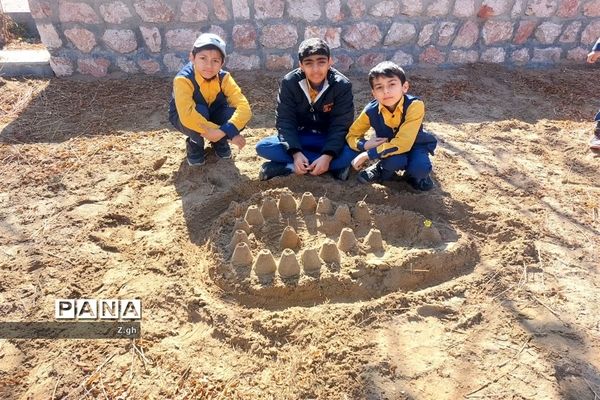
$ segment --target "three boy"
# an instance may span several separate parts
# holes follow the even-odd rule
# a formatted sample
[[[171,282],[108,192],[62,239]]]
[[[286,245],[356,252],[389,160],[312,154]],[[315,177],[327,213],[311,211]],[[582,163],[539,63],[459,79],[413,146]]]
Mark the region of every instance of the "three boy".
[[[334,68],[329,47],[325,41],[311,37],[300,44],[298,55],[300,67],[285,75],[279,89],[276,118],[277,135],[261,139],[256,146],[257,154],[269,160],[260,167],[259,180],[265,180],[294,173],[298,175],[321,175],[329,171],[335,179],[347,181],[351,164],[358,170],[369,160],[378,162],[358,173],[358,181],[365,183],[381,182],[391,179],[403,170],[409,183],[417,190],[430,190],[433,186],[429,154],[433,154],[437,142],[434,136],[423,129],[424,104],[416,97],[407,95],[409,85],[403,70],[392,62],[382,62],[370,71],[369,80],[375,100],[369,103],[355,122],[352,86],[348,79]],[[251,117],[249,103],[229,73],[222,70],[226,54],[224,40],[213,34],[202,34],[197,39],[189,56],[190,62],[180,70],[174,79],[169,115],[170,122],[186,136],[187,161],[189,165],[197,166],[205,163],[204,141],[208,139],[218,157],[231,158],[228,140],[242,149],[246,140],[239,134]],[[367,140],[363,136],[371,126],[375,131],[375,137]]]
[[[228,141],[243,149],[246,140],[240,133],[252,116],[249,104],[239,87],[229,73],[222,70],[226,54],[226,43],[217,35],[206,33],[197,38],[189,55],[189,63],[180,70],[173,82],[173,92],[169,110],[169,119],[173,126],[187,136],[186,141],[187,161],[190,166],[199,166],[205,163],[204,141],[208,140],[219,158],[231,158],[231,151]]]

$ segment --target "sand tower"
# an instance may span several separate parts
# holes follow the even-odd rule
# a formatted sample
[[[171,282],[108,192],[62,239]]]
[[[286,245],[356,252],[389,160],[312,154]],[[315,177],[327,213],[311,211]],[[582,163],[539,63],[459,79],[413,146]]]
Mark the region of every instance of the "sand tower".
[[[297,249],[300,244],[300,240],[294,228],[290,226],[286,226],[280,238],[280,248],[283,249],[289,248],[290,249]]]
[[[344,204],[340,205],[339,205],[335,212],[334,217],[337,221],[343,224],[347,225],[351,223],[351,216],[350,211],[348,205]]]
[[[236,245],[232,256],[231,261],[234,266],[251,266],[253,259],[249,246],[245,242],[241,242]]]
[[[323,215],[330,215],[333,209],[331,201],[326,197],[322,196],[323,197],[320,197],[317,205],[316,212]]]
[[[260,211],[256,205],[250,205],[247,210],[245,215],[245,219],[249,225],[253,226],[260,225],[264,224],[264,219]]]
[[[321,249],[319,255],[322,260],[327,263],[340,263],[340,254],[336,244],[333,240],[329,239],[325,239],[322,244]]]
[[[305,249],[302,253],[301,257],[303,268],[306,273],[310,273],[319,271],[321,266],[321,260],[319,257],[317,249],[313,248],[308,248],[310,249]]]
[[[249,245],[250,244],[248,236],[246,232],[247,231],[241,230],[243,229],[239,229],[234,232],[234,233],[230,242],[229,247],[231,248],[235,248],[237,244],[243,242]]]
[[[282,253],[278,268],[279,275],[283,278],[288,278],[299,275],[300,271],[300,266],[297,259],[294,251],[288,248]]]
[[[291,214],[295,213],[297,209],[297,205],[295,200],[293,196],[291,194],[287,193],[282,193],[280,196],[278,204],[279,209],[281,213]]]
[[[250,227],[248,223],[245,219],[241,218],[236,218],[236,219],[233,230],[236,231],[238,230],[242,230],[246,232],[250,232]]]
[[[305,192],[302,197],[299,207],[302,212],[306,214],[310,214],[314,213],[317,207],[317,203],[312,193],[308,192]]]
[[[366,222],[370,221],[371,218],[369,210],[367,204],[363,201],[358,201],[354,209],[353,217],[357,220],[361,222]]]
[[[343,228],[339,237],[337,245],[340,250],[346,252],[350,250],[356,246],[357,240],[353,231],[351,228]]]
[[[263,217],[267,220],[275,220],[279,219],[280,215],[279,210],[277,206],[277,202],[273,198],[268,196],[263,199],[262,205],[260,210]]]
[[[372,251],[384,250],[383,249],[383,243],[381,231],[378,229],[374,229],[374,228],[369,231],[364,241],[364,244]]]
[[[276,270],[276,263],[274,258],[271,252],[267,249],[262,249],[258,254],[253,266],[254,273],[258,276],[262,276],[267,275],[274,274]]]

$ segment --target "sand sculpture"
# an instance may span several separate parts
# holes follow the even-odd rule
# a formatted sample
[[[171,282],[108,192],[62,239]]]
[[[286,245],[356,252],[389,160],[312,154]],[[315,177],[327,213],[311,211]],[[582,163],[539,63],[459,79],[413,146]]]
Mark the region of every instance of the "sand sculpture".
[[[262,205],[260,211],[265,220],[276,220],[280,218],[280,213],[278,208],[277,203],[272,197],[264,197]]]
[[[248,244],[244,242],[239,242],[236,246],[231,259],[233,266],[248,266],[252,264],[253,259],[250,248],[249,248]]]
[[[278,269],[279,275],[283,278],[290,278],[299,275],[300,271],[300,266],[297,259],[294,251],[288,248],[283,251],[279,264]]]

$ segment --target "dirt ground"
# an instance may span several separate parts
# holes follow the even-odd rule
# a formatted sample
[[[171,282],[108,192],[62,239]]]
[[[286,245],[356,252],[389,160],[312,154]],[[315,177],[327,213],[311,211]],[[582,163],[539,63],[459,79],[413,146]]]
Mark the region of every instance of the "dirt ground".
[[[97,81],[65,80],[0,80],[0,321],[53,320],[55,298],[141,298],[143,307],[142,340],[0,340],[0,399],[496,399],[596,399],[600,397],[600,287],[598,250],[600,243],[600,160],[587,146],[598,104],[598,69],[586,67],[544,70],[511,70],[493,66],[476,66],[457,69],[410,71],[411,93],[422,96],[426,105],[426,126],[441,139],[434,161],[435,190],[418,194],[402,181],[370,186],[358,184],[354,173],[344,184],[327,177],[287,177],[259,183],[255,142],[273,132],[278,75],[234,74],[253,106],[254,118],[244,132],[249,144],[231,160],[218,160],[210,149],[206,166],[191,169],[184,161],[184,140],[166,121],[171,79],[137,77]],[[257,277],[252,267],[230,263],[235,243],[230,243],[247,210],[291,198],[299,205],[305,192],[331,200],[332,211],[290,210],[246,228],[248,248],[256,261],[261,250],[269,250],[277,263],[284,252],[279,239],[286,227],[293,226],[298,238],[292,245],[300,257],[305,251],[338,241],[343,227],[352,228],[358,243],[334,261],[287,279],[279,274]],[[363,76],[352,76],[357,112],[370,99],[370,92]],[[370,248],[366,239],[372,229],[380,229],[384,249]],[[286,258],[288,269],[303,265]]]

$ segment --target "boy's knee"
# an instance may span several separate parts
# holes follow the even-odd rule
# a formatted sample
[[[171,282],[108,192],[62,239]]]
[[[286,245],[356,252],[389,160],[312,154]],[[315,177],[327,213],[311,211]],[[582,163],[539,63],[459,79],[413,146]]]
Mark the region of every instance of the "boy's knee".
[[[420,179],[424,178],[428,176],[432,170],[432,166],[431,161],[427,158],[422,158],[420,159],[414,160],[407,165],[406,171],[409,175],[414,177]]]

